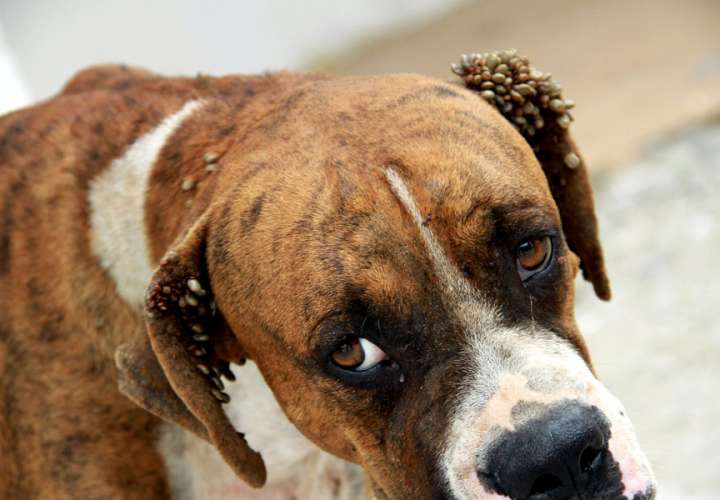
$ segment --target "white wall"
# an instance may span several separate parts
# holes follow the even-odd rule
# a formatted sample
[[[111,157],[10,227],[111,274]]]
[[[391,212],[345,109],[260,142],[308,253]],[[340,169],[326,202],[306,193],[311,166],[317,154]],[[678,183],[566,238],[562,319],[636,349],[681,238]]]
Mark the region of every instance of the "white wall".
[[[30,94],[19,72],[13,55],[11,51],[4,41],[2,28],[0,25],[0,115],[12,110],[26,105],[31,102]]]
[[[459,0],[305,0],[239,1],[145,0],[103,1],[99,0],[0,0],[0,22],[4,27],[8,44],[14,51],[18,65],[34,98],[43,98],[57,91],[65,80],[80,68],[94,63],[121,62],[143,66],[166,74],[193,74],[200,72],[215,74],[256,72],[268,69],[301,69],[308,60],[335,53],[370,35],[422,21],[457,4]]]

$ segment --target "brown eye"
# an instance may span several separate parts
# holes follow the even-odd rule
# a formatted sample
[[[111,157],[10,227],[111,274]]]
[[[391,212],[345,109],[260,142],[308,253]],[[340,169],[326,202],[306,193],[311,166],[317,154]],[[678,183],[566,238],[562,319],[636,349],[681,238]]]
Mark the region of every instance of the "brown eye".
[[[343,343],[331,354],[331,358],[334,364],[343,369],[357,371],[363,371],[368,370],[386,359],[387,355],[379,348],[367,339],[360,337],[352,337]]]
[[[543,270],[548,266],[552,252],[552,246],[550,237],[542,237],[544,238],[529,239],[522,242],[518,246],[516,250],[516,258],[517,268],[521,278],[524,281]]]
[[[340,346],[332,355],[332,359],[335,364],[342,368],[351,369],[355,368],[363,363],[365,355],[358,337],[351,339],[340,345]]]

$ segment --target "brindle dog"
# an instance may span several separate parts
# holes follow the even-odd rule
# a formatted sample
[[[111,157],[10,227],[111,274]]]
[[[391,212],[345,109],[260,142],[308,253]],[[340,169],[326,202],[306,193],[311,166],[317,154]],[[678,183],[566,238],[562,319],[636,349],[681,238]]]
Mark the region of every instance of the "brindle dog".
[[[165,78],[135,68],[94,67],[77,74],[57,97],[0,118],[0,498],[301,498],[456,499],[495,498],[544,499],[653,499],[653,477],[622,407],[594,377],[588,352],[573,318],[573,281],[581,265],[603,299],[609,295],[585,165],[566,166],[568,150],[576,151],[564,127],[549,122],[532,146],[490,104],[462,86],[414,75],[339,77],[282,73],[259,76]]]

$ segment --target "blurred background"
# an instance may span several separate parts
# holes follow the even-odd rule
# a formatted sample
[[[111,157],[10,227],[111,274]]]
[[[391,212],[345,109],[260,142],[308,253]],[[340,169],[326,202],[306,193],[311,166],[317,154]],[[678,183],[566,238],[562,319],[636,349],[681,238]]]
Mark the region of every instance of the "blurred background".
[[[578,320],[589,341],[599,375],[625,403],[658,476],[661,499],[720,499],[720,327],[717,312],[720,301],[720,0],[547,0],[540,2],[529,0],[364,0],[247,1],[131,0],[108,2],[85,0],[0,0],[0,114],[53,95],[76,70],[94,63],[124,62],[167,74],[227,74],[282,69],[358,73],[415,72],[450,79],[449,65],[463,52],[516,48],[539,68],[551,72],[577,104],[573,130],[591,168],[614,298],[608,305],[595,300],[588,285],[578,281]]]

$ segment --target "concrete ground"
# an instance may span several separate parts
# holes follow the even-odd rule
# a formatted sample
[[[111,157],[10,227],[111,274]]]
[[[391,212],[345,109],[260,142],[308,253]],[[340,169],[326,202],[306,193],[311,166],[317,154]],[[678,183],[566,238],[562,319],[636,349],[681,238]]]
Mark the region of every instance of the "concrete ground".
[[[660,485],[660,500],[708,500],[720,498],[720,325],[717,317],[720,306],[720,123],[682,132],[658,144],[638,163],[596,176],[596,199],[602,234],[614,296],[610,303],[602,303],[595,298],[589,285],[578,280],[578,321],[588,340],[599,376],[624,403],[635,424],[640,441],[654,466]]]

